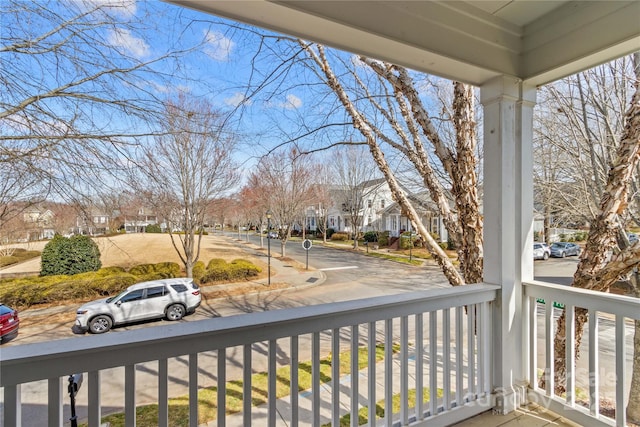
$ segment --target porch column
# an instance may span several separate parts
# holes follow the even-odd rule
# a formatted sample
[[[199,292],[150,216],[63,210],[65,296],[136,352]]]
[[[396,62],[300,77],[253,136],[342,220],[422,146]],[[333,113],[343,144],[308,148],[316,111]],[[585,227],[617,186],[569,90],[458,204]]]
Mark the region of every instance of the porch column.
[[[504,413],[511,412],[526,401],[527,371],[527,350],[522,317],[522,282],[533,279],[532,243],[533,239],[533,203],[532,144],[533,110],[535,103],[536,89],[523,84],[521,80],[503,75],[481,86],[481,101],[484,107],[484,197],[483,202],[484,224],[484,282],[502,286],[493,316],[493,355],[492,374],[495,399],[495,410]]]

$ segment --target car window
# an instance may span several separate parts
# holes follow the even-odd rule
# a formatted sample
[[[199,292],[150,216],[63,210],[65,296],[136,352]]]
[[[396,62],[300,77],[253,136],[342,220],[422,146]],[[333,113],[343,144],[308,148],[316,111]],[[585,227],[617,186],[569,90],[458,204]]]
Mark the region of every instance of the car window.
[[[185,292],[189,289],[183,284],[174,284],[170,286],[176,291],[179,292]]]
[[[2,305],[0,305],[0,315],[3,315],[11,313],[12,311],[9,307]]]
[[[147,298],[153,298],[160,297],[164,296],[167,292],[165,286],[157,286],[155,287],[151,287],[147,289]]]
[[[139,300],[141,300],[143,295],[143,289],[139,289],[141,290],[135,290],[128,293],[127,294],[120,298],[119,302],[123,303],[128,302]]]
[[[534,244],[534,249],[540,249],[541,247],[542,246],[538,244]]]

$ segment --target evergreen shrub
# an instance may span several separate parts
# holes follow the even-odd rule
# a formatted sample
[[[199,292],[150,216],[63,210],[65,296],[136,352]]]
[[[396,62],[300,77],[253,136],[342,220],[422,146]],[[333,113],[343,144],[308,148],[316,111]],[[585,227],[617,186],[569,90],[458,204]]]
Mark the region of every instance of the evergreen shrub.
[[[42,252],[41,267],[41,276],[59,275],[71,275],[91,271],[97,271],[101,268],[100,252],[95,242],[87,236],[82,235],[78,235],[67,238],[56,234],[53,239],[46,244]]]

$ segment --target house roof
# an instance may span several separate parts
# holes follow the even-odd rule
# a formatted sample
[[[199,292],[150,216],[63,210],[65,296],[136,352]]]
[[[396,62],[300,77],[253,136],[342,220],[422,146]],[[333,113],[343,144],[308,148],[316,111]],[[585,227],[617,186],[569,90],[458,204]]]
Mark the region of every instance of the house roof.
[[[342,1],[294,0],[280,1],[264,0],[242,1],[168,0],[173,3],[321,43],[341,49],[403,65],[416,70],[471,84],[482,85],[501,75],[513,76],[535,85],[547,83],[627,54],[640,50],[640,0],[541,1],[511,0],[477,1]]]

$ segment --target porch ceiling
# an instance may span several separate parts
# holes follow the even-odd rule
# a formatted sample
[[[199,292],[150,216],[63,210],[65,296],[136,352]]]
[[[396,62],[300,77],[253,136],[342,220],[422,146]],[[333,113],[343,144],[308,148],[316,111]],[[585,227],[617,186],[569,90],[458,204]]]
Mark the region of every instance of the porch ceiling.
[[[257,0],[245,1],[167,0],[173,3],[284,33],[319,42],[342,49],[404,65],[410,68],[479,86],[498,75],[516,76],[533,84],[543,84],[640,49],[640,1],[545,1],[511,0],[476,1],[328,1],[306,0],[278,1]]]

